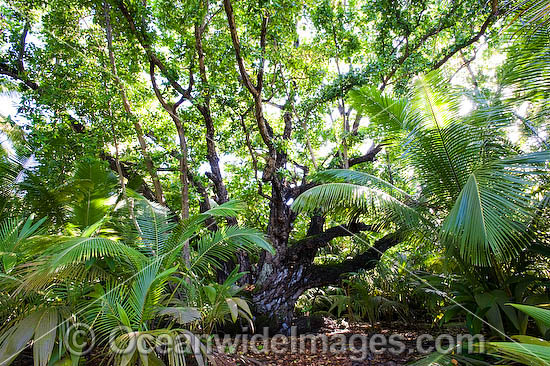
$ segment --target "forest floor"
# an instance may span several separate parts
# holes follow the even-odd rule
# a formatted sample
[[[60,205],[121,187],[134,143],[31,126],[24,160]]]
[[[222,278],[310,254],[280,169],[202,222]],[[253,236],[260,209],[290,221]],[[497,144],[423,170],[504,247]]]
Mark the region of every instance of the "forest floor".
[[[465,329],[457,328],[442,328],[434,327],[430,324],[415,324],[400,322],[368,324],[364,323],[348,323],[344,321],[324,318],[322,326],[298,326],[298,334],[283,338],[278,340],[279,347],[273,347],[276,338],[282,336],[263,337],[257,340],[247,338],[248,342],[242,342],[234,348],[235,337],[227,337],[225,341],[232,345],[213,346],[215,366],[403,366],[421,357],[418,344],[425,350],[435,345],[434,339],[443,334],[452,338],[467,333]],[[398,353],[394,352],[390,344],[384,352],[370,352],[375,337],[392,341],[390,337],[398,337],[403,346],[403,351]],[[102,358],[103,353],[101,349],[97,349],[92,355],[87,355],[85,365],[110,365],[111,363]],[[28,366],[33,364],[33,354],[30,348],[24,351],[11,366]],[[313,336],[315,341],[316,349],[312,346]],[[422,339],[427,335],[429,339]]]
[[[304,338],[305,347],[301,351],[299,337],[287,337],[282,341],[278,341],[280,346],[274,351],[272,346],[265,349],[265,339],[255,341],[257,349],[249,345],[246,349],[239,347],[229,350],[218,350],[225,355],[218,357],[218,366],[316,366],[397,366],[406,365],[424,355],[420,352],[436,345],[434,339],[443,334],[455,337],[467,333],[464,329],[456,328],[435,328],[428,324],[382,323],[375,324],[336,322],[331,326],[323,328],[311,335],[322,336],[316,341],[317,351],[311,345],[311,339]],[[371,350],[374,334],[381,339],[390,339],[397,336],[404,348],[402,352],[395,352],[395,348],[389,347],[383,351],[375,348],[375,352],[362,352],[357,350]],[[321,339],[328,339],[328,350],[323,353],[322,348],[327,342]],[[346,341],[347,347],[342,347],[342,336]],[[294,350],[288,345],[294,341],[296,346]],[[363,344],[361,338],[370,340]],[[423,347],[419,352],[418,343]],[[267,340],[271,342],[275,339],[271,337]]]

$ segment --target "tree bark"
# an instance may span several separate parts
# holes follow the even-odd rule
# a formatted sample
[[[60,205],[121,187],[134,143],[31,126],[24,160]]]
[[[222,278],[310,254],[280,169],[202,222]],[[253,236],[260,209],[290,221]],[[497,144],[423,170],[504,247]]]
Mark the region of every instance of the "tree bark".
[[[150,64],[150,76],[155,95],[162,106],[168,113],[173,121],[177,131],[180,148],[180,173],[181,195],[181,218],[186,220],[189,216],[189,186],[188,177],[189,171],[188,160],[187,143],[185,133],[184,126],[177,112],[177,108],[182,102],[178,102],[172,105],[167,103],[164,99],[156,82],[155,71],[155,63],[151,61]],[[183,251],[188,253],[189,249],[187,244]]]
[[[204,31],[205,24],[203,19],[202,24],[195,24],[195,44],[197,52],[199,65],[199,72],[201,80],[203,84],[203,93],[204,103],[196,105],[204,120],[206,128],[206,135],[207,157],[211,171],[208,176],[214,184],[217,201],[220,204],[227,202],[230,199],[222,177],[215,140],[215,129],[210,106],[210,100],[211,98],[208,85],[208,79],[205,62],[205,56],[202,43],[202,35]]]
[[[391,233],[378,240],[370,249],[355,257],[338,264],[330,265],[314,265],[311,255],[306,261],[302,256],[296,261],[289,259],[272,267],[271,273],[253,295],[253,301],[256,311],[267,316],[273,320],[273,325],[287,334],[290,329],[294,307],[299,297],[308,289],[337,283],[342,275],[362,269],[372,269],[386,250],[398,244],[401,239],[400,233]],[[316,243],[320,246],[326,245],[327,241],[321,240]],[[353,235],[350,230],[345,235]]]

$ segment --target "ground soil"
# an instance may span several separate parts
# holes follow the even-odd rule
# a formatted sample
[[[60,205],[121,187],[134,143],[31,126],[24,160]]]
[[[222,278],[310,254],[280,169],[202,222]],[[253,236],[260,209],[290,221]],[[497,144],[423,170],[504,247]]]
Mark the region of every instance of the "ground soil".
[[[348,349],[342,352],[342,348],[337,348],[338,352],[310,352],[310,343],[306,343],[305,352],[291,352],[288,346],[283,348],[285,352],[265,352],[262,341],[256,342],[260,351],[250,346],[248,350],[241,348],[220,350],[217,360],[219,366],[308,366],[399,366],[408,364],[422,356],[418,351],[417,344],[418,337],[423,334],[430,334],[435,338],[441,334],[449,334],[454,335],[467,333],[464,329],[456,328],[438,328],[428,324],[378,323],[373,325],[362,323],[347,324],[343,321],[319,330],[316,334],[323,334],[331,337],[343,335],[348,340],[355,335],[361,335],[369,338],[375,334],[381,334],[385,336],[396,335],[400,336],[405,346],[405,351],[397,354],[388,351],[377,353],[370,353],[362,359],[358,359],[361,355]],[[434,342],[422,342],[424,349],[434,344]],[[321,349],[321,342],[316,349]],[[358,350],[360,345],[356,344]]]

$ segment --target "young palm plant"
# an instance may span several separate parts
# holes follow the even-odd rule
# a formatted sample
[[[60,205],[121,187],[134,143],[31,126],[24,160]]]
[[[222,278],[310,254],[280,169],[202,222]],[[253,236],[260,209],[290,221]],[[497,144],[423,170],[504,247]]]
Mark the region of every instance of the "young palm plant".
[[[206,227],[206,221],[237,214],[240,206],[235,202],[228,202],[180,223],[176,221],[162,208],[143,200],[136,205],[137,223],[128,224],[128,228],[120,232],[100,229],[109,223],[103,218],[81,231],[81,237],[39,236],[33,239],[43,250],[31,252],[14,266],[9,278],[1,278],[10,286],[5,295],[13,310],[2,318],[5,324],[0,333],[0,364],[9,365],[31,340],[36,355],[34,365],[44,365],[48,362],[70,360],[75,364],[79,359],[68,351],[73,347],[64,340],[72,322],[83,322],[95,332],[98,346],[115,345],[125,352],[114,352],[112,347],[104,348],[114,363],[122,365],[153,364],[185,365],[185,354],[181,350],[188,346],[199,364],[207,363],[203,347],[191,330],[200,331],[200,321],[207,312],[193,295],[201,291],[214,271],[237,250],[251,251],[260,248],[273,251],[260,232],[246,228],[222,227],[214,231]],[[218,311],[218,318],[210,318],[208,322],[223,322],[226,315],[234,315],[234,310],[250,319],[250,311],[234,290],[228,299],[222,298],[230,309],[226,312]],[[182,259],[182,250],[187,244],[191,248],[187,260]],[[169,341],[172,347],[156,347]]]

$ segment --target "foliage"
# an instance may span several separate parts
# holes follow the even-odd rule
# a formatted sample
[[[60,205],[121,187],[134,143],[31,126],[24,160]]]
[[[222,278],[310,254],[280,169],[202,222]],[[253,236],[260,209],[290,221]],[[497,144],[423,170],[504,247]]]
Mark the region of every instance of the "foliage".
[[[433,271],[437,269],[437,264],[432,263],[426,258],[426,254],[420,254],[414,250],[408,254],[406,246],[401,246],[396,250],[396,254],[390,254],[373,269],[356,273],[351,273],[342,280],[340,287],[331,286],[323,289],[313,289],[302,295],[297,304],[297,310],[302,313],[334,316],[339,317],[343,316],[353,321],[366,321],[374,323],[382,319],[386,321],[394,319],[408,323],[412,320],[421,321],[431,321],[432,314],[439,312],[445,302],[441,298],[441,292],[435,291],[432,286],[426,286],[427,270]]]
[[[338,317],[344,316],[353,321],[367,321],[372,324],[376,322],[382,317],[385,319],[390,319],[395,315],[401,319],[405,319],[408,312],[407,306],[397,301],[389,299],[382,294],[378,292],[369,279],[358,274],[351,274],[349,278],[342,281],[343,288],[339,289],[334,289],[316,300],[324,303],[328,305],[328,313],[331,313]]]
[[[545,171],[545,163],[550,156],[547,150],[526,154],[515,154],[499,144],[502,134],[500,124],[486,123],[476,112],[466,118],[460,118],[458,111],[459,96],[446,86],[439,75],[435,73],[419,79],[407,103],[400,101],[391,108],[400,107],[401,111],[379,109],[388,102],[385,96],[375,94],[371,88],[355,96],[358,107],[364,112],[377,116],[373,123],[379,122],[398,134],[406,134],[406,151],[404,158],[421,181],[419,189],[413,197],[388,182],[368,174],[354,171],[327,171],[318,174],[320,180],[328,178],[340,182],[322,184],[307,191],[294,202],[293,209],[311,211],[321,207],[326,210],[344,207],[352,207],[358,211],[372,213],[406,226],[422,230],[425,222],[432,238],[438,237],[450,252],[456,252],[461,259],[474,265],[487,266],[494,260],[502,262],[508,261],[529,244],[528,226],[538,201],[528,192],[536,186],[536,177]],[[361,95],[366,102],[357,99]]]
[[[521,335],[512,337],[513,342],[486,342],[488,352],[508,360],[520,363],[526,365],[546,365],[550,360],[550,342],[534,337]],[[516,304],[511,304],[512,307],[531,317],[539,324],[546,327],[550,327],[550,310],[539,307]]]
[[[238,249],[251,252],[257,248],[273,250],[258,231],[233,226],[221,227],[215,231],[205,231],[205,221],[237,213],[239,205],[234,202],[229,202],[181,223],[174,220],[166,210],[142,199],[136,207],[139,215],[136,221],[140,230],[133,235],[134,240],[122,241],[114,227],[106,231],[109,221],[104,214],[109,212],[115,215],[120,204],[113,203],[103,210],[105,199],[113,192],[102,174],[96,185],[72,185],[75,194],[83,199],[71,202],[80,208],[82,200],[90,210],[74,212],[74,217],[94,218],[99,220],[88,226],[81,225],[80,236],[43,235],[45,218],[35,222],[30,218],[23,220],[7,219],[2,223],[0,233],[2,256],[2,326],[0,338],[0,361],[8,366],[33,338],[34,364],[45,365],[51,360],[73,359],[73,364],[79,360],[68,352],[75,349],[62,340],[76,322],[87,324],[96,333],[98,345],[105,346],[111,337],[118,346],[129,351],[125,354],[111,353],[117,364],[134,364],[145,357],[151,362],[159,362],[165,356],[169,365],[185,365],[184,355],[173,351],[167,355],[143,353],[133,340],[139,340],[153,345],[163,337],[171,336],[176,342],[189,343],[199,364],[204,364],[206,360],[200,341],[190,330],[212,331],[214,326],[229,319],[236,321],[239,315],[252,322],[252,315],[246,302],[239,297],[240,288],[234,284],[242,275],[236,268],[223,285],[209,283],[212,273]],[[191,249],[188,262],[183,261],[181,254],[184,245],[190,245]],[[138,231],[131,223],[126,223],[126,231]],[[101,214],[91,216],[92,208]]]
[[[542,1],[482,2],[320,0],[226,1],[49,0],[34,2],[16,0],[0,3],[0,92],[17,102],[17,114],[0,120],[0,322],[0,361],[14,361],[10,354],[32,343],[35,365],[72,361],[62,335],[78,321],[91,325],[104,345],[110,329],[123,326],[115,341],[124,348],[140,336],[149,347],[166,335],[190,343],[199,363],[206,362],[194,333],[218,331],[228,321],[252,322],[252,311],[242,296],[243,285],[250,284],[255,310],[289,324],[295,295],[321,283],[341,286],[307,292],[323,295],[299,301],[303,309],[370,321],[397,317],[419,319],[421,312],[445,321],[464,320],[472,333],[487,321],[498,332],[526,333],[527,317],[505,305],[509,302],[536,304],[547,300],[550,215],[548,169],[548,5]],[[141,353],[134,347],[128,355],[108,361],[123,364],[184,364],[184,358]]]

